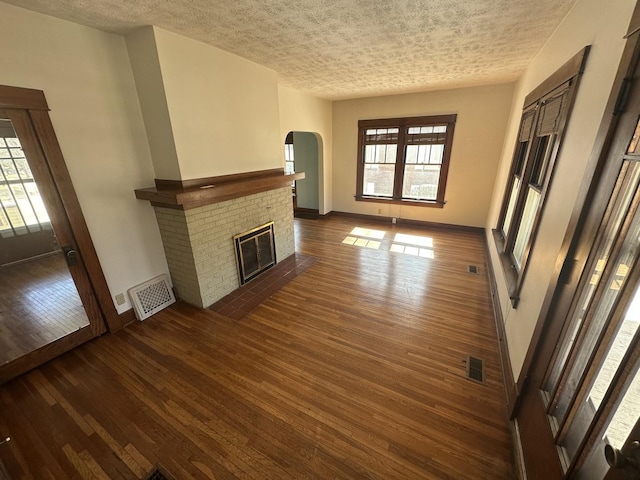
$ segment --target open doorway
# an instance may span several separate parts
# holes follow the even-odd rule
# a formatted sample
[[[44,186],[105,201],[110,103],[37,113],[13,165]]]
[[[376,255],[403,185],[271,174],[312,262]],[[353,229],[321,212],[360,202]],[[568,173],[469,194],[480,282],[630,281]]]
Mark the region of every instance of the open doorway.
[[[294,208],[294,216],[306,218],[317,218],[319,214],[320,198],[320,178],[319,174],[320,154],[320,146],[318,136],[314,133],[293,131],[288,133],[285,140],[285,173],[305,172],[305,178],[294,182],[293,188]]]

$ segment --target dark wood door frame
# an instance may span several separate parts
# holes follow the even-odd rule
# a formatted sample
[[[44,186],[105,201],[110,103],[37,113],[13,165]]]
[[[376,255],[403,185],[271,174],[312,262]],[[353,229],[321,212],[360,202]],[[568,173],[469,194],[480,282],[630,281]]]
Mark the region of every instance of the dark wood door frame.
[[[122,328],[128,317],[119,316],[111,298],[110,292],[76,194],[49,116],[49,108],[43,91],[39,90],[0,85],[0,108],[26,110],[30,117],[55,184],[74,237],[79,248],[92,286],[108,328],[112,332]]]

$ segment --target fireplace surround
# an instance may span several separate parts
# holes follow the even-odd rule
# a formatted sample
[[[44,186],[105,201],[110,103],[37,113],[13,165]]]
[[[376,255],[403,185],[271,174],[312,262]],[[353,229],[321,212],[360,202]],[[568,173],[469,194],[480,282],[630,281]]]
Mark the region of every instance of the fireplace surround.
[[[277,263],[274,239],[274,222],[270,222],[245,232],[234,236],[234,241],[240,286],[245,284]]]
[[[276,171],[254,172],[236,175],[178,182],[156,180],[156,187],[136,190],[137,198],[150,201],[154,208],[172,282],[178,298],[201,308],[206,308],[241,286],[236,259],[234,238],[240,232],[247,232],[255,228],[273,222],[274,251],[282,261],[294,253],[293,217],[291,180],[304,178],[303,172],[285,176],[281,168]]]

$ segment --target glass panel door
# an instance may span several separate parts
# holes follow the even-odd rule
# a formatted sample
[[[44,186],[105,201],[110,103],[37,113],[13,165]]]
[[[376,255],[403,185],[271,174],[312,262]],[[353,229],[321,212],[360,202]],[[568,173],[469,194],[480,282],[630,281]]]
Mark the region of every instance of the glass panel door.
[[[63,204],[62,192],[68,201],[76,198],[65,165],[46,112],[42,110],[30,110],[18,107],[0,109],[0,207],[2,224],[0,231],[0,383],[17,376],[105,332],[105,325],[100,305],[73,228],[79,232],[82,246],[90,242],[79,215],[75,214],[73,227],[66,208],[74,209],[75,204]],[[5,87],[1,101],[12,105],[24,90]]]
[[[603,453],[606,445],[618,450],[622,449],[637,438],[631,434],[638,427],[638,421],[640,413],[640,362],[636,361],[631,368],[631,373],[619,399],[617,407],[611,410],[611,418],[600,431],[597,440],[594,444],[584,464],[580,467],[578,477],[587,480],[601,480],[610,468]],[[636,291],[636,297],[632,306],[606,360],[590,393],[590,397],[601,402],[607,392],[603,387],[610,384],[614,374],[614,368],[620,364],[618,357],[624,350],[627,340],[631,343],[630,335],[633,331],[637,337],[638,327],[638,307],[640,295]],[[580,431],[570,432],[571,435],[579,435]],[[591,405],[583,408],[593,408]],[[634,473],[629,471],[630,476]]]
[[[52,226],[46,207],[21,143],[9,119],[0,118],[0,304],[3,310],[0,319],[0,365],[4,365],[84,327],[90,323]]]
[[[547,408],[547,415],[564,470],[572,478],[600,480],[608,469],[603,453],[605,443],[621,449],[640,415],[640,382],[637,378],[640,330],[640,160],[636,155],[626,155],[582,277],[569,314],[567,328],[546,374],[541,393]]]

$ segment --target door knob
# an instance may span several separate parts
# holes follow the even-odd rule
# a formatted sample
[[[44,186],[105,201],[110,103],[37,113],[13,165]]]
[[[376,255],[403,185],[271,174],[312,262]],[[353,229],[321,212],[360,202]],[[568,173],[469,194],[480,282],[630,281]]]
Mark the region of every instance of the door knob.
[[[620,469],[625,468],[629,468],[635,470],[639,470],[640,458],[640,442],[634,440],[629,447],[626,455],[619,449],[615,448],[610,445],[605,445],[604,450],[605,457],[607,462],[611,467]]]
[[[65,256],[66,261],[69,267],[70,266],[75,266],[77,263],[77,252],[70,246],[66,246],[61,248]]]

